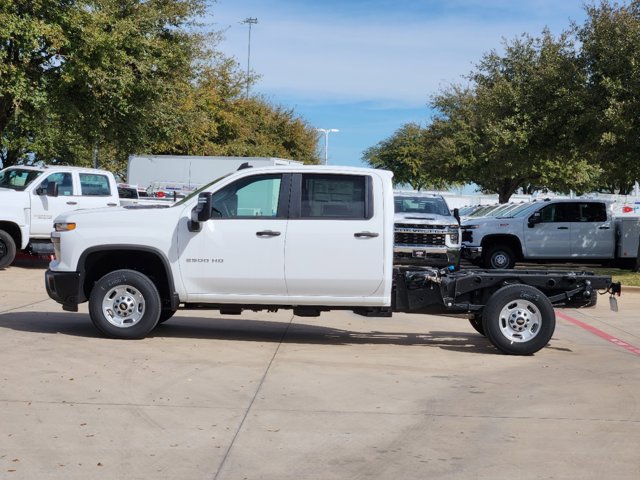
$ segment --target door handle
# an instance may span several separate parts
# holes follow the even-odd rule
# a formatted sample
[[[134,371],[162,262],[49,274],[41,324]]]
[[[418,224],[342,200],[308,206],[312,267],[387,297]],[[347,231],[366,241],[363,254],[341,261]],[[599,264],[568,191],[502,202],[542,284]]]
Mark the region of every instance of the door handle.
[[[358,232],[354,234],[354,237],[359,238],[374,238],[379,236],[379,234],[374,232],[370,232],[364,231],[366,232]]]
[[[263,231],[256,232],[256,235],[259,237],[272,237],[279,236],[281,233],[282,232],[267,230]]]
[[[66,204],[69,205],[77,205],[77,202],[73,201],[67,201]]]
[[[118,204],[116,203],[107,203],[107,206],[114,207],[114,206],[118,206]]]
[[[557,229],[562,230],[567,230],[570,228],[568,227],[557,227]]]
[[[599,229],[606,230],[610,229],[610,227],[608,226],[600,226]]]

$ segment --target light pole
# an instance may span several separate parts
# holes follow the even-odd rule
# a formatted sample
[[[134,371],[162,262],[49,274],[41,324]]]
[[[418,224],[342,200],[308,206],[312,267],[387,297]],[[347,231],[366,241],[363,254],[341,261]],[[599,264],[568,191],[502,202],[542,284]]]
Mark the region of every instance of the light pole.
[[[249,96],[249,89],[250,77],[249,79],[250,71],[250,62],[251,40],[251,31],[252,25],[258,24],[258,19],[254,17],[248,17],[240,23],[249,25],[248,40],[248,51],[247,68],[246,91],[246,98],[250,97]]]
[[[339,132],[339,129],[330,129],[316,128],[317,131],[324,133],[325,139],[325,160],[324,164],[327,165],[328,163],[328,143],[329,133],[335,133]]]

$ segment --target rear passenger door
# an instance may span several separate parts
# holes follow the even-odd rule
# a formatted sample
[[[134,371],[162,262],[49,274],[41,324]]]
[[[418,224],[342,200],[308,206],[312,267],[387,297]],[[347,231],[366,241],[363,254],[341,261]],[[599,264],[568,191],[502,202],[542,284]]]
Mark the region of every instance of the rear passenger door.
[[[571,226],[571,256],[582,258],[609,258],[613,256],[615,247],[615,234],[613,226],[607,215],[606,204],[602,202],[578,202],[577,207],[578,216]]]
[[[108,176],[100,173],[79,173],[80,195],[74,200],[77,202],[75,208],[87,208],[110,207],[119,205],[117,190],[114,191]]]
[[[370,175],[300,173],[293,176],[290,216],[285,251],[285,277],[288,295],[294,302],[296,297],[318,297],[318,304],[349,304],[349,298],[371,297],[372,302],[381,292],[384,269],[384,247],[382,199],[376,197],[374,206],[373,179]]]

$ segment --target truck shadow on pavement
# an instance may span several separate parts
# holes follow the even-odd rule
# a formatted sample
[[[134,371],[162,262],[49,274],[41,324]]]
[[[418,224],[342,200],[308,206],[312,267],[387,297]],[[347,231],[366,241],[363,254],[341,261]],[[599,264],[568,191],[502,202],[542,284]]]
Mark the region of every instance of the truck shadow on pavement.
[[[478,334],[469,327],[470,332],[456,331],[431,331],[426,328],[424,332],[366,331],[356,331],[306,323],[257,320],[242,318],[233,319],[214,317],[207,318],[179,316],[158,326],[144,341],[151,341],[155,338],[178,338],[208,340],[216,340],[326,345],[390,345],[428,347],[435,347],[448,350],[472,353],[498,353],[486,338]],[[92,324],[88,315],[83,313],[12,312],[0,315],[0,329],[46,334],[58,334],[100,339],[103,338]],[[466,320],[461,319],[462,327],[466,327]]]

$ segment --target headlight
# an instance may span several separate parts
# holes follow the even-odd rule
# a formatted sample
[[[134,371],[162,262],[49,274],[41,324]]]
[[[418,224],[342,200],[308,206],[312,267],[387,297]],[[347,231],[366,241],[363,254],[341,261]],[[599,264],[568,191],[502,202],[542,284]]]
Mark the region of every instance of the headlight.
[[[54,230],[58,232],[70,231],[75,229],[76,227],[76,223],[54,223]]]
[[[461,228],[463,230],[471,230],[480,228],[480,225],[476,225],[478,224],[474,225],[462,225]]]

